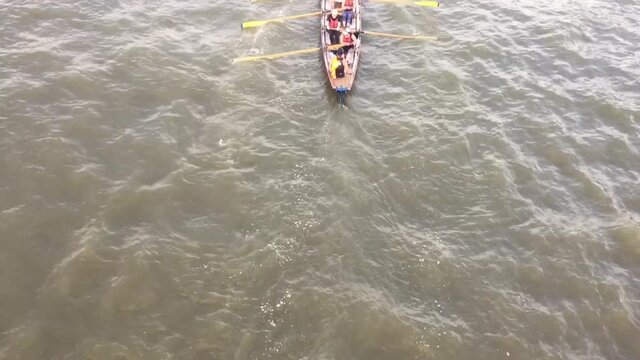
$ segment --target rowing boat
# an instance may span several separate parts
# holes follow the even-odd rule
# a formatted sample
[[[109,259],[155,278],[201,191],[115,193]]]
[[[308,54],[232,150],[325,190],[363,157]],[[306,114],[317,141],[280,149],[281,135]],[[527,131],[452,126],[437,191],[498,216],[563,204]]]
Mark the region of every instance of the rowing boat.
[[[344,68],[344,76],[337,78],[333,78],[331,72],[331,64],[335,57],[334,53],[347,45],[341,44],[331,45],[331,38],[327,26],[327,16],[333,10],[342,11],[345,0],[321,0],[321,11],[262,20],[249,21],[241,23],[242,29],[253,28],[271,23],[316,16],[321,16],[321,26],[320,30],[321,46],[278,53],[241,57],[234,59],[233,63],[256,61],[266,59],[271,60],[289,56],[313,53],[321,51],[327,77],[331,86],[336,92],[341,105],[344,105],[345,96],[353,87],[360,57],[360,35],[388,37],[398,39],[410,39],[437,40],[437,37],[416,35],[403,35],[378,32],[362,31],[362,8],[359,0],[352,0],[353,19],[346,29],[353,37],[353,48],[349,49],[341,63]],[[430,7],[438,7],[439,3],[435,1],[412,1],[416,5]],[[402,2],[407,0],[371,0],[395,3]],[[344,23],[337,28],[344,30]],[[343,70],[339,66],[337,70]]]
[[[330,39],[329,32],[326,28],[326,16],[321,16],[321,29],[320,33],[321,37],[322,55],[325,67],[325,72],[331,86],[336,92],[344,94],[352,89],[358,66],[360,55],[360,36],[354,36],[354,48],[348,51],[343,62],[345,69],[345,76],[341,78],[332,78],[330,66],[334,55],[333,51],[329,50],[331,44]],[[349,27],[350,32],[357,34],[361,31],[361,9],[359,0],[353,0],[353,18],[352,23]],[[321,0],[321,10],[323,14],[329,14],[333,8],[337,9],[342,6],[341,0]]]

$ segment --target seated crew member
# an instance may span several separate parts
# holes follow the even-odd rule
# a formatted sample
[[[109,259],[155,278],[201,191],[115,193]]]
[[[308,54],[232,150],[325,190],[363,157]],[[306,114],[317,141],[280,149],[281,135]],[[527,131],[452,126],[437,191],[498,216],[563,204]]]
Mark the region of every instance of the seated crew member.
[[[350,32],[347,30],[342,32],[341,36],[340,43],[344,45],[342,49],[343,49],[345,58],[348,54],[349,50],[350,49],[354,48],[355,42],[355,37],[352,32]]]
[[[332,59],[330,67],[331,76],[333,79],[340,78],[344,77],[345,73],[345,67],[343,62],[344,58],[343,56],[344,54],[343,49],[338,49],[337,51],[337,55]]]
[[[343,17],[343,22],[345,27],[350,26],[353,20],[353,0],[346,0],[344,1],[342,17]]]
[[[342,18],[338,13],[338,9],[333,9],[330,15],[327,16],[326,24],[326,28],[329,33],[331,45],[338,44],[340,43],[340,25]]]

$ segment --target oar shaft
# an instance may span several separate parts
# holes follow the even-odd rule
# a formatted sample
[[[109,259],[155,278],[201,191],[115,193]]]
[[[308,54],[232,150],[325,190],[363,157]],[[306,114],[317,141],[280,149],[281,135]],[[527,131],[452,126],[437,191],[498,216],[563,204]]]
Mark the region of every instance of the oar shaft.
[[[320,11],[316,12],[308,13],[303,14],[288,16],[271,19],[263,20],[250,21],[242,23],[242,28],[244,29],[252,27],[256,27],[261,26],[268,23],[275,22],[280,22],[282,21],[308,17],[321,15],[323,13]]]
[[[363,31],[362,34],[393,38],[404,39],[409,39],[430,40],[437,40],[437,37],[430,36],[414,35],[402,35],[385,33],[368,31]]]
[[[281,22],[287,20],[292,20],[302,18],[322,15],[327,12],[317,11],[319,12],[314,12],[301,14],[282,17],[274,18],[273,19],[259,20],[244,22],[241,25],[243,29],[265,25],[265,24],[275,22]],[[344,8],[339,8],[336,10],[341,10]]]
[[[374,2],[387,3],[392,3],[402,5],[410,5],[412,4],[421,6],[434,7],[439,7],[440,3],[436,1],[421,1],[401,0],[370,0]]]
[[[337,44],[335,45],[331,45],[324,48],[320,47],[303,49],[285,52],[279,53],[269,54],[254,56],[240,57],[233,60],[233,63],[247,62],[261,60],[271,60],[280,58],[288,56],[304,54],[316,52],[324,49],[329,50],[334,50],[345,46],[341,44]]]
[[[321,50],[321,48],[311,48],[307,49],[304,49],[274,54],[270,54],[255,56],[242,57],[234,59],[232,63],[246,62],[255,61],[265,59],[271,60],[283,57],[294,55],[309,53],[315,52]]]

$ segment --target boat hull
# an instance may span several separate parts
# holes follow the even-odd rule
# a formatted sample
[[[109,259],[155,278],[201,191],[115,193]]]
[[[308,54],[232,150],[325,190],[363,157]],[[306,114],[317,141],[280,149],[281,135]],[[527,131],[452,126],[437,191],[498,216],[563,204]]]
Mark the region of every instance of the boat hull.
[[[334,50],[322,50],[322,56],[326,74],[331,87],[338,92],[347,92],[352,89],[355,79],[358,67],[360,56],[360,45],[361,39],[356,35],[353,48],[348,51],[343,63],[345,67],[345,76],[341,78],[332,78],[330,66],[334,55]],[[357,34],[361,31],[361,20],[362,12],[359,0],[354,0],[353,5],[353,20],[349,29]],[[327,15],[321,17],[321,44],[324,49],[331,45],[329,32],[326,28],[326,19]],[[334,7],[338,8],[342,6],[342,2],[333,0],[321,0],[321,9],[323,13],[328,14]],[[340,27],[344,30],[346,28]]]

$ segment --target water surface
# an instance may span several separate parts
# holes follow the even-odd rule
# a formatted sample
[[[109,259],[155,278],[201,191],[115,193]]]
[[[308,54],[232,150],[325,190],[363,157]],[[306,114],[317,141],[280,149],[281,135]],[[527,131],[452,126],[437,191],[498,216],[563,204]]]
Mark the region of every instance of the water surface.
[[[241,32],[241,21],[316,11],[317,3],[277,1],[37,1],[1,1],[0,9],[0,359],[591,359],[640,359],[640,41],[640,1],[445,1],[439,9],[366,3],[364,29],[394,33],[435,35],[437,43],[365,37],[356,87],[348,99],[348,109],[341,109],[327,85],[319,54],[232,66],[234,57],[315,47],[319,44],[318,19],[299,20]]]

